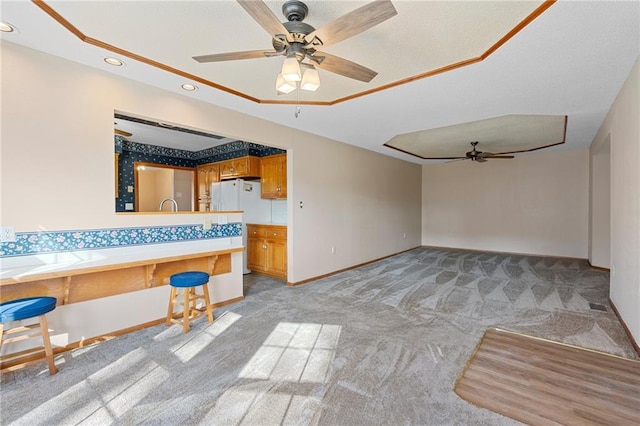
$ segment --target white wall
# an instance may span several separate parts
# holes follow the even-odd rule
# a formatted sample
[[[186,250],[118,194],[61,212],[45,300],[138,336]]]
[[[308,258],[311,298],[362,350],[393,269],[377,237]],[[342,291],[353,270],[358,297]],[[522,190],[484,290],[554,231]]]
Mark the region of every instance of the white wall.
[[[396,161],[381,155],[342,144],[326,142],[322,144],[306,143],[303,149],[294,150],[293,160],[294,192],[290,198],[293,205],[294,230],[293,241],[294,247],[293,257],[296,267],[296,279],[300,280],[345,268],[420,245],[420,201],[421,169],[419,165]]]
[[[531,153],[526,155],[518,155],[513,160],[490,160],[484,164],[467,161],[423,166],[422,206],[422,245],[582,258],[587,258],[588,220],[588,177],[589,167],[588,150]]]
[[[1,180],[1,224],[15,226],[16,231],[83,229],[183,223],[186,216],[166,215],[118,215],[114,214],[113,111],[117,110],[216,133],[221,135],[287,149],[289,173],[289,281],[296,282],[391,254],[420,245],[420,166],[313,135],[146,85],[3,41],[2,45]],[[330,246],[336,246],[336,254],[331,254]],[[300,201],[304,201],[304,209],[298,207]]]
[[[640,57],[636,62],[593,141],[591,149],[592,153],[597,153],[609,140],[611,153],[611,207],[610,218],[611,222],[610,255],[611,274],[610,285],[610,297],[634,338],[636,342],[640,342],[640,124]]]
[[[604,268],[610,268],[610,205],[611,191],[610,184],[611,180],[610,153],[610,143],[608,139],[596,152],[590,151],[590,202],[589,253],[589,260],[591,265]]]

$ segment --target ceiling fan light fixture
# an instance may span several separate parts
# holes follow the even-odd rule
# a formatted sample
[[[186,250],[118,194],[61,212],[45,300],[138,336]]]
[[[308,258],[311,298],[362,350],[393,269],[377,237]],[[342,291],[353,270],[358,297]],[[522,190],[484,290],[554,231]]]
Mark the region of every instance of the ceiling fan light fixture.
[[[290,82],[285,79],[282,74],[278,74],[276,81],[276,90],[280,93],[287,94],[291,92],[296,89],[296,85],[294,82]]]
[[[291,82],[296,82],[301,81],[302,76],[299,63],[295,55],[287,57],[284,61],[282,67],[281,74],[286,81]]]
[[[312,66],[305,69],[302,79],[301,84],[301,89],[309,91],[316,91],[320,86],[319,72]]]

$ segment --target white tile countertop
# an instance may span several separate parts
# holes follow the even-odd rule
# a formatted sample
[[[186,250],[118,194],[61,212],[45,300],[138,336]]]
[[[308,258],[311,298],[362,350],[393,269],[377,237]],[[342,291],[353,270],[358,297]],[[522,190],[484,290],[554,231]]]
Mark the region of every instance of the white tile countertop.
[[[227,250],[243,251],[242,237],[232,237],[206,240],[168,243],[89,250],[10,257],[0,259],[0,279],[4,280],[19,279],[27,279],[31,276],[46,274],[53,274],[82,269],[96,268],[148,260],[157,259]]]

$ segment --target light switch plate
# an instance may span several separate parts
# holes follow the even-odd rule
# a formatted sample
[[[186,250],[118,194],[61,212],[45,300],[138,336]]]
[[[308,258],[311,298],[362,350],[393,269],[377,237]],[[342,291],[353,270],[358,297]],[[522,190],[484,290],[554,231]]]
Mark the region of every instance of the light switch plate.
[[[203,229],[206,230],[210,230],[212,227],[212,221],[208,219],[205,219],[203,225]]]

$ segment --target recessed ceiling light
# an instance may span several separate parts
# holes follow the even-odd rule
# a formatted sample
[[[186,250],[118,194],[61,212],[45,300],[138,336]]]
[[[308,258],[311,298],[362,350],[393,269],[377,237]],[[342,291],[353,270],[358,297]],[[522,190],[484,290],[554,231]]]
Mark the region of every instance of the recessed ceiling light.
[[[15,27],[8,23],[0,21],[0,31],[4,32],[8,32],[8,33],[16,31]]]
[[[194,85],[190,84],[182,84],[181,86],[183,90],[190,91],[194,91],[198,89],[198,87]]]
[[[116,58],[108,57],[107,57],[103,60],[107,63],[114,66],[123,66],[124,64],[124,62]]]

